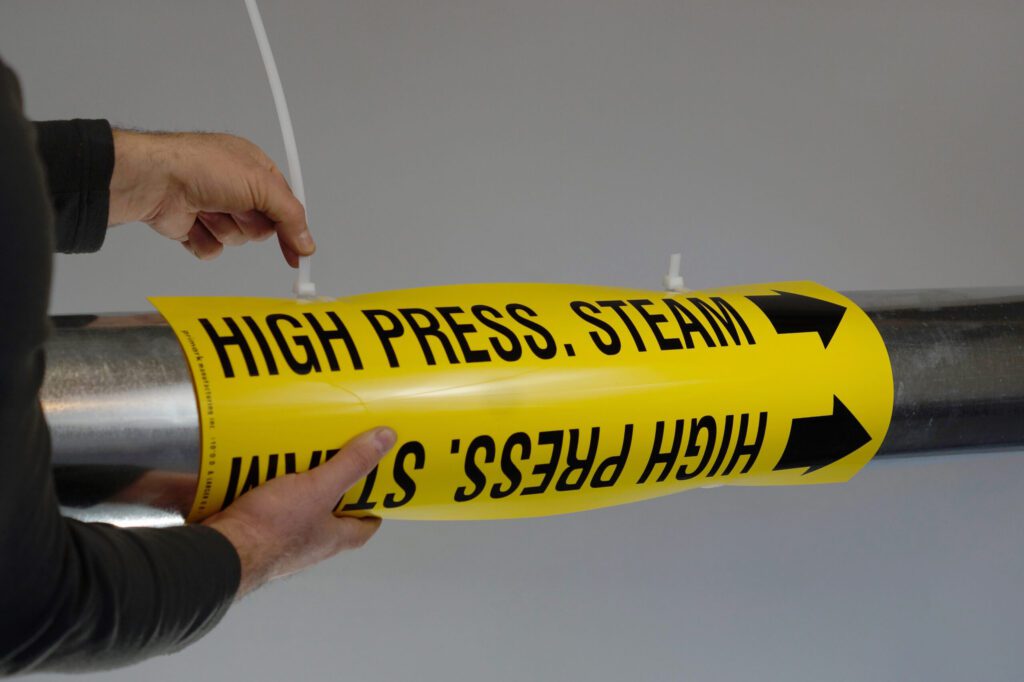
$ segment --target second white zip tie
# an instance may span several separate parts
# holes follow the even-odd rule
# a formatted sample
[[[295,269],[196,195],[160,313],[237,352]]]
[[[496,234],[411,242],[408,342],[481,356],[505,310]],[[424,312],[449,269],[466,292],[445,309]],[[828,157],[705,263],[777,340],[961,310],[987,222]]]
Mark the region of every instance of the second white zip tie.
[[[681,272],[681,253],[673,253],[670,257],[670,263],[669,272],[664,279],[664,286],[667,291],[675,293],[682,293],[688,291],[685,285]]]
[[[292,124],[281,80],[256,0],[244,0],[260,51],[272,92],[284,142],[286,154],[289,180],[294,194],[306,209],[307,220],[309,215],[307,207],[299,158]],[[298,271],[293,292],[300,298],[308,299],[316,296],[316,288],[311,278],[311,264],[309,256],[300,256]]]

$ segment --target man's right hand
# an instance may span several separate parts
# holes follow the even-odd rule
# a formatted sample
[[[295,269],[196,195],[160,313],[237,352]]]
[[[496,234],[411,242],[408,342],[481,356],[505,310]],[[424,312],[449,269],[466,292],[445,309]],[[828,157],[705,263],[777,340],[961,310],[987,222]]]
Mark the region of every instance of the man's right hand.
[[[342,494],[371,472],[380,460],[394,445],[396,438],[394,430],[383,427],[363,433],[350,441],[330,460],[307,472],[276,478],[242,496],[226,509],[203,522],[225,535],[235,546],[241,559],[242,572],[237,599],[271,579],[295,573],[343,550],[360,547],[368,541],[380,526],[381,520],[376,518],[335,517],[332,512]]]

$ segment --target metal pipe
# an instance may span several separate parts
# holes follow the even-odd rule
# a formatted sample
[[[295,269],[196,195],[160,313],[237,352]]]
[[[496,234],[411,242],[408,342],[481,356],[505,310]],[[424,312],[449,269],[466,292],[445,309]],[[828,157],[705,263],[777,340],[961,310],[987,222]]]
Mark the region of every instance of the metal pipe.
[[[995,288],[856,292],[846,294],[868,313],[882,336],[890,358],[895,390],[893,414],[890,428],[875,460],[1006,448],[1024,445],[1024,288]]]
[[[57,493],[67,515],[84,520],[108,521],[120,525],[172,525],[182,523],[194,496],[198,475],[200,441],[198,411],[191,376],[178,340],[159,313],[56,316],[52,318],[53,331],[47,346],[47,373],[40,397],[51,433],[53,466]]]
[[[181,523],[194,495],[199,465],[198,415],[192,381],[179,343],[158,314],[57,316],[47,350],[49,368],[41,397],[52,435],[54,468],[60,500],[69,516],[128,525],[160,525]],[[1024,288],[852,292],[847,295],[866,311],[878,327],[890,356],[895,386],[894,418],[875,461],[924,454],[963,453],[1024,445]]]

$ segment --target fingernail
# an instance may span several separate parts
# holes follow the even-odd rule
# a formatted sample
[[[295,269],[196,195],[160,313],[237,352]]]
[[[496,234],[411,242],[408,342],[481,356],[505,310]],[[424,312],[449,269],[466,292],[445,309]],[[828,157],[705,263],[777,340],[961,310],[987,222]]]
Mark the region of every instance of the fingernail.
[[[379,452],[387,452],[395,444],[397,437],[395,431],[387,427],[383,427],[376,430],[374,434],[374,439]]]
[[[308,231],[300,233],[297,237],[297,244],[304,254],[308,254],[313,252],[315,245],[311,235]]]

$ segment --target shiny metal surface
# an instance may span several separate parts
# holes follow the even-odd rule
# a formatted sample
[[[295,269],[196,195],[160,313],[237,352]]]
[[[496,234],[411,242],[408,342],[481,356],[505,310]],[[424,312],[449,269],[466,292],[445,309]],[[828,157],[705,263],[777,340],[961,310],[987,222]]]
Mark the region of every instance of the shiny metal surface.
[[[177,340],[159,314],[71,316],[53,317],[55,329],[48,347],[48,373],[41,397],[53,438],[53,462],[60,498],[70,516],[128,525],[166,525],[180,522],[190,506],[197,482],[199,440],[197,407],[187,365]],[[1024,288],[856,292],[847,294],[867,311],[878,327],[890,354],[895,386],[893,421],[875,462],[907,456],[961,453],[1024,445]]]
[[[41,398],[51,431],[54,469],[58,494],[68,514],[84,520],[104,520],[126,525],[162,525],[181,522],[191,503],[197,482],[199,445],[198,413],[191,378],[178,342],[161,316],[154,314],[131,315],[81,315],[52,317],[54,329],[47,347],[47,374]]]

